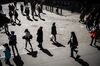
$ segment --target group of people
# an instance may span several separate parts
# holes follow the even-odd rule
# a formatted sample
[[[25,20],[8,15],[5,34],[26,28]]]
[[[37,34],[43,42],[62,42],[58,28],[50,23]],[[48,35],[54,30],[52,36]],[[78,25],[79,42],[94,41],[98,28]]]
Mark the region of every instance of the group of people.
[[[95,7],[89,10],[88,9],[84,7],[81,9],[80,19],[79,22],[81,22],[87,25],[86,26],[86,27],[89,32],[91,37],[91,41],[90,46],[94,46],[92,45],[96,46],[97,39],[100,37],[99,35],[100,27],[100,11],[99,13],[100,9],[99,8],[95,8]],[[89,11],[89,14],[88,12]]]
[[[13,3],[8,5],[9,11],[10,22],[12,25],[17,24],[15,23],[20,24],[21,22],[18,17],[19,15],[17,11],[18,10],[17,7],[17,3],[15,2]],[[20,21],[17,23],[18,22],[17,21],[16,20]],[[14,19],[13,17],[14,15]]]
[[[5,52],[4,50],[5,56],[5,63],[9,65],[11,65],[9,59],[10,61],[11,55],[11,50],[9,46],[11,46],[13,54],[14,57],[18,55],[19,55],[19,53],[17,47],[17,34],[16,36],[14,31],[10,31],[12,32],[8,32],[7,34],[9,41],[9,43],[5,43],[3,46],[5,47]],[[75,51],[77,55],[78,50],[76,50],[78,45],[77,36],[76,38],[75,32],[71,32],[71,36],[69,42],[68,40],[68,44],[70,44],[71,52],[71,57],[74,57],[74,53]],[[26,28],[24,32],[25,34],[26,35],[22,36],[22,39],[26,40],[25,41],[25,49],[27,49],[27,48],[28,42],[30,46],[32,51],[33,51],[32,44],[31,45],[31,40],[33,37],[29,30],[27,29]],[[43,44],[42,46],[43,40],[43,28],[41,25],[37,31],[37,37],[36,41],[38,42],[38,47],[41,49],[39,50],[43,49]],[[54,42],[52,43],[57,43],[56,39],[57,31],[56,27],[56,23],[54,22],[51,27],[51,35],[54,37],[50,37],[50,41]],[[15,51],[16,49],[16,53]]]
[[[88,12],[90,13],[87,12],[88,9],[84,7],[81,9],[81,13],[79,22],[81,22],[85,24],[86,24],[86,28],[90,31],[94,28],[96,27],[100,27],[99,25],[100,23],[100,19],[99,21],[100,17],[100,11],[99,13],[100,9],[99,8],[95,8],[95,7],[91,9],[92,10]]]

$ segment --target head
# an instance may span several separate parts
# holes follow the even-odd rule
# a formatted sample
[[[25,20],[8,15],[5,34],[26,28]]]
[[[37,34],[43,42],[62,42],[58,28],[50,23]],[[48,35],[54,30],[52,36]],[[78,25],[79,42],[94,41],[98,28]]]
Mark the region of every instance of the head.
[[[6,43],[2,46],[7,47],[8,47],[8,43]]]
[[[54,23],[51,25],[55,25],[55,21]]]
[[[27,30],[26,28],[24,32],[29,32],[28,28]]]
[[[74,37],[76,37],[74,30],[73,32],[72,30],[71,35]]]
[[[40,27],[41,31],[43,28],[41,25]]]
[[[11,31],[11,33],[13,36],[15,32],[13,31]]]

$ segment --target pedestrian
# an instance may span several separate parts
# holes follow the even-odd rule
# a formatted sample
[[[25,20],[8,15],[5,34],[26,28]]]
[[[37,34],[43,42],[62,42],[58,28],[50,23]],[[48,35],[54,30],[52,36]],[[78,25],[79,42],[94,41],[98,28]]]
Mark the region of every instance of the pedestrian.
[[[51,33],[54,37],[54,41],[52,42],[56,42],[56,38],[57,32],[55,22],[52,24],[51,31]]]
[[[71,55],[70,57],[74,57],[74,53],[75,51],[77,55],[78,50],[76,50],[78,45],[77,36],[76,38],[75,32],[71,32],[71,36],[69,41],[68,42],[69,45],[70,43]]]
[[[10,23],[13,24],[13,15],[14,15],[12,11],[11,10],[9,11]]]
[[[2,46],[4,46],[5,50],[3,51],[5,55],[5,63],[9,65],[10,65],[11,52],[11,50],[7,43],[6,43]]]
[[[38,17],[41,18],[40,13],[42,13],[42,10],[40,5],[38,3],[37,9],[38,13]]]
[[[25,32],[25,36],[23,36],[23,40],[24,38],[26,42],[25,47],[26,50],[27,48],[27,43],[29,43],[32,50],[33,50],[32,45],[30,41],[32,39],[32,35],[30,33],[28,29],[24,29],[26,30],[23,32]]]
[[[90,33],[91,37],[91,41],[90,46],[92,46],[94,44],[96,47],[96,43],[97,33],[97,29],[93,28],[93,29]]]
[[[18,56],[19,54],[17,47],[17,38],[14,31],[11,31],[11,33],[8,32],[7,34],[9,39],[9,44],[11,47],[13,52],[14,58],[16,55],[14,49],[15,48]]]
[[[17,19],[19,22],[18,24],[20,24],[21,21],[18,19],[18,15],[19,17],[17,10],[15,10],[14,14],[15,22],[15,24]]]
[[[37,15],[35,9],[36,11],[36,1],[32,1],[31,4],[31,13],[34,20],[34,16],[36,15]],[[34,14],[35,12],[35,15]]]
[[[43,29],[42,31],[43,27],[42,26],[40,27],[39,28],[37,32],[37,42],[40,44],[37,46],[41,48],[39,49],[43,49],[42,42],[43,44]]]
[[[21,13],[23,16],[24,12],[23,14],[24,7],[22,3],[20,6]]]
[[[28,18],[29,18],[30,11],[28,6],[26,6],[25,11],[27,19]]]

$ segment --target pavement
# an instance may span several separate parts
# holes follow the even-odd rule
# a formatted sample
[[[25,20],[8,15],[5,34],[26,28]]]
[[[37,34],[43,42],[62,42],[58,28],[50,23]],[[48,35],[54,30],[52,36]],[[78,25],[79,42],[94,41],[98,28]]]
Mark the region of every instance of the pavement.
[[[87,30],[85,25],[78,22],[79,20],[79,13],[72,13],[69,11],[65,10],[61,11],[63,12],[63,15],[57,15],[56,13],[52,13],[48,11],[44,10],[42,11],[46,14],[41,14],[42,18],[46,21],[44,21],[37,17],[34,18],[38,19],[38,21],[32,20],[34,21],[30,21],[26,19],[26,17],[21,14],[20,9],[19,11],[18,9],[19,17],[20,21],[21,19],[21,26],[15,25],[17,26],[11,26],[13,25],[9,24],[9,31],[15,31],[15,33],[17,36],[17,45],[20,55],[20,57],[13,58],[13,54],[10,60],[11,64],[13,64],[15,66],[99,66],[100,64],[100,50],[98,49],[100,45],[100,43],[97,42],[98,48],[93,46],[90,46],[91,38],[88,31]],[[70,38],[70,33],[73,31],[75,31],[79,44],[78,49],[79,50],[78,55],[82,56],[77,60],[74,59],[70,57],[70,47],[71,46],[67,45],[67,41],[68,42]],[[5,43],[9,43],[8,38],[4,32],[3,29],[0,33],[0,51],[1,57],[0,57],[2,64],[2,66],[7,66],[4,61],[4,55],[3,50],[4,50],[2,46]],[[34,52],[31,52],[29,44],[28,47],[28,52],[25,48],[24,50],[25,44],[25,40],[22,39],[22,36],[24,36],[24,31],[27,27],[28,28],[30,32],[33,36],[33,39],[31,41]],[[58,41],[60,45],[64,45],[63,46],[59,46],[52,44],[52,42],[50,40],[51,31],[51,27],[53,22],[57,23],[56,24],[57,30],[57,41]],[[44,50],[41,50],[38,48],[38,44],[36,40],[37,36],[36,34],[38,29],[41,26],[43,26],[43,46]],[[3,10],[6,15],[8,16],[8,4],[4,4],[3,6]],[[20,7],[20,1],[17,6],[18,8],[19,9]],[[32,19],[32,17],[30,14],[30,18]]]

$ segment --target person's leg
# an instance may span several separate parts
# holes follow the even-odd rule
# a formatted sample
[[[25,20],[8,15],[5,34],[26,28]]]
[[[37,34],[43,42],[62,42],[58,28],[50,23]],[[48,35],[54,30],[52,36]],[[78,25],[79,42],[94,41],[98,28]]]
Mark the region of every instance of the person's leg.
[[[29,42],[31,49],[33,49],[32,46],[31,41],[30,43],[30,39]]]
[[[15,55],[14,46],[12,44],[11,48],[12,46],[12,50],[14,57]]]
[[[56,43],[56,35],[54,35],[54,40]]]
[[[71,57],[74,57],[73,52],[73,48],[71,48]]]
[[[19,54],[18,49],[16,45],[14,45],[17,53],[18,56]]]
[[[90,45],[92,46],[92,45],[94,38],[91,37],[91,41]]]
[[[27,47],[27,43],[28,41],[26,39],[25,50]]]
[[[94,42],[95,47],[96,45],[96,43],[97,41],[95,37]]]

